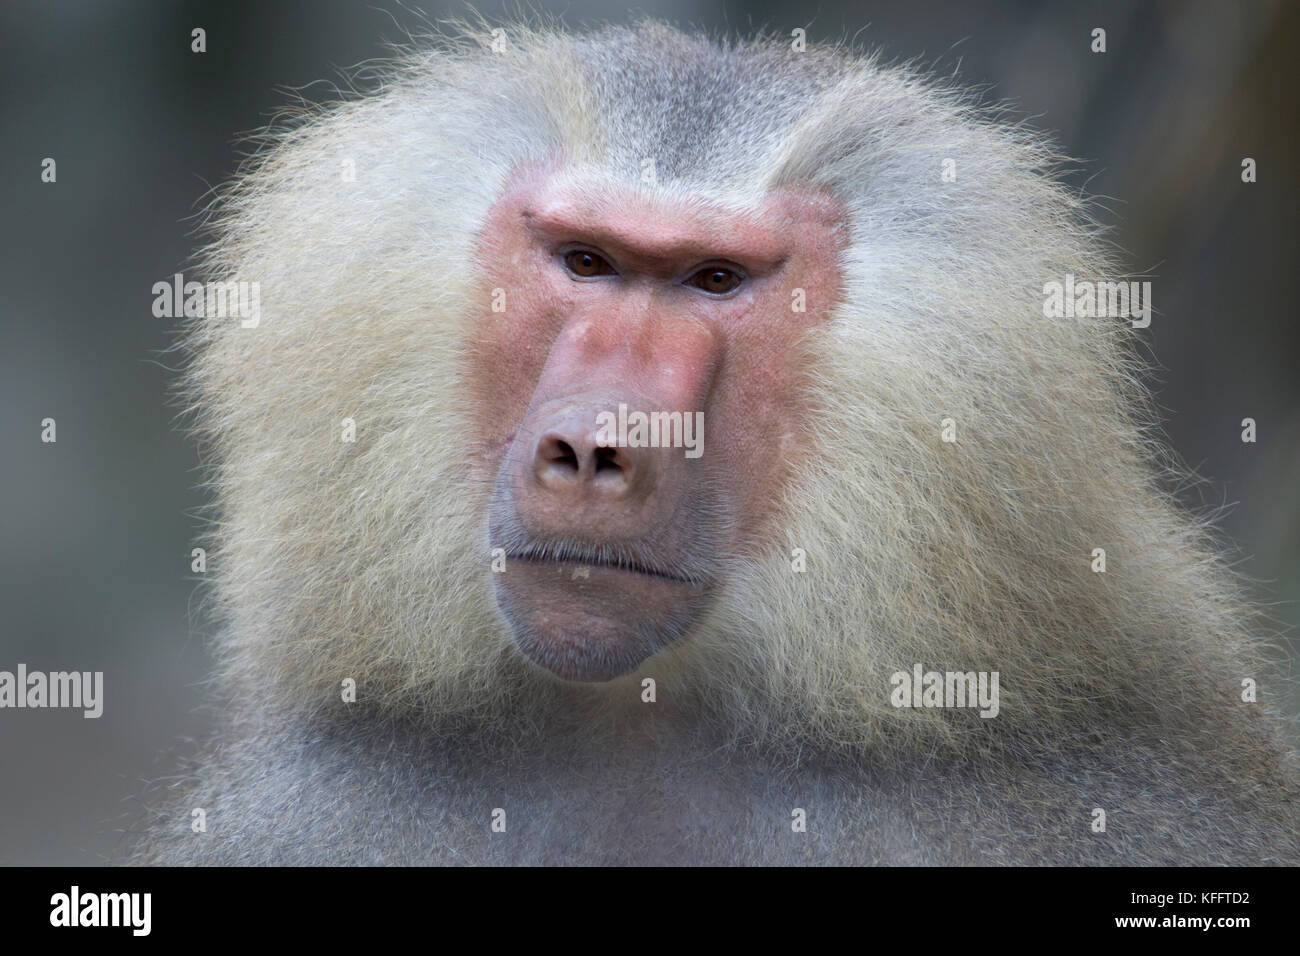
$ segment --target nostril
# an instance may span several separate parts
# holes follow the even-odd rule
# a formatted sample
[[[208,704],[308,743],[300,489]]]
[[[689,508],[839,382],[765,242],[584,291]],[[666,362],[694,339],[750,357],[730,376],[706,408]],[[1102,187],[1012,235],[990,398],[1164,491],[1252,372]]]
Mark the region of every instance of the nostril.
[[[539,457],[551,465],[562,470],[577,472],[580,467],[577,453],[569,443],[553,436],[549,436],[543,440],[539,449]]]
[[[614,447],[600,446],[595,449],[595,469],[597,473],[611,469],[622,472],[623,468],[619,461],[618,450]]]

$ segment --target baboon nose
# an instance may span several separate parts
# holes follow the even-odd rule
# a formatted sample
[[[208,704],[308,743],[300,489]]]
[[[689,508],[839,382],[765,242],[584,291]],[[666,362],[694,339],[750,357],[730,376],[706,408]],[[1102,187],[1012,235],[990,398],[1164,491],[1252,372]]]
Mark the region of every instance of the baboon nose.
[[[548,492],[575,497],[611,501],[647,491],[654,462],[644,448],[619,447],[603,444],[597,439],[596,409],[584,408],[567,411],[545,431],[536,446],[533,463],[533,474],[537,484]]]
[[[689,481],[682,449],[630,440],[609,424],[620,407],[619,395],[610,400],[604,394],[545,407],[525,421],[508,465],[516,515],[531,533],[602,542],[639,539],[662,531],[664,524],[674,520],[688,495]]]

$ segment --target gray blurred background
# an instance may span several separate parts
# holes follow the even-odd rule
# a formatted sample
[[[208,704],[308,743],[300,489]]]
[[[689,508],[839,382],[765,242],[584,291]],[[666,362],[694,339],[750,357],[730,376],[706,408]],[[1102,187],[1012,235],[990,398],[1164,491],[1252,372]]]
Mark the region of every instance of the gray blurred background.
[[[106,713],[96,721],[68,711],[0,710],[0,864],[97,863],[120,848],[144,779],[166,777],[207,724],[202,683],[210,665],[189,564],[199,505],[195,452],[176,431],[166,398],[168,322],[151,316],[151,285],[184,267],[204,193],[230,175],[240,159],[237,137],[266,123],[298,87],[308,99],[328,98],[341,68],[384,55],[384,43],[467,7],[433,2],[4,2],[0,10],[0,460],[0,669],[103,670]],[[1182,492],[1193,508],[1226,508],[1219,525],[1240,550],[1235,557],[1291,642],[1300,618],[1300,418],[1297,414],[1296,61],[1298,4],[1277,2],[1108,2],[1080,5],[1007,0],[646,2],[629,12],[609,3],[555,1],[538,6],[573,26],[651,15],[712,30],[808,29],[808,40],[848,40],[961,77],[1057,135],[1063,150],[1086,161],[1070,182],[1104,198],[1131,269],[1151,275],[1157,315],[1146,337],[1160,365],[1154,383],[1172,446],[1208,482]],[[1258,160],[1258,183],[1242,184],[1239,164],[1246,155]],[[58,419],[58,444],[40,443],[40,421]],[[1244,416],[1258,420],[1258,444],[1239,441]],[[206,28],[208,53],[190,53],[190,30]],[[1089,52],[1092,28],[1106,28],[1108,53]],[[39,181],[44,157],[57,159],[57,185]],[[507,6],[487,2],[477,8],[494,18]]]

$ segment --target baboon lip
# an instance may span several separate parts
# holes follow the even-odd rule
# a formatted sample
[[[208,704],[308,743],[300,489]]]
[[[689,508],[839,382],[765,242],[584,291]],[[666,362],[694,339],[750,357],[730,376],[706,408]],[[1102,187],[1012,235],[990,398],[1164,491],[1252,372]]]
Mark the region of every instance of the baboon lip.
[[[552,554],[537,548],[506,555],[508,560],[515,560],[533,564],[570,565],[638,575],[692,588],[703,588],[707,582],[680,575],[669,570],[644,564],[634,559],[612,559],[594,554]]]

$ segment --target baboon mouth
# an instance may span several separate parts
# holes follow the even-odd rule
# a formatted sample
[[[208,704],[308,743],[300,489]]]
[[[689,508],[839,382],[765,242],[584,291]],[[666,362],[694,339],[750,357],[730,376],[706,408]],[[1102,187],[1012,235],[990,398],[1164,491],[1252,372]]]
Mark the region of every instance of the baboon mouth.
[[[517,647],[529,660],[565,680],[600,683],[634,671],[641,663],[690,632],[706,608],[712,595],[702,579],[691,576],[689,567],[668,567],[628,548],[594,547],[579,542],[550,540],[508,549],[504,573],[492,574],[495,597]]]
[[[610,557],[593,553],[570,552],[553,553],[543,548],[535,548],[506,555],[508,561],[519,561],[540,565],[571,566],[576,574],[585,569],[595,569],[639,575],[693,588],[703,588],[707,582],[681,574],[658,565],[654,565],[626,556]]]

